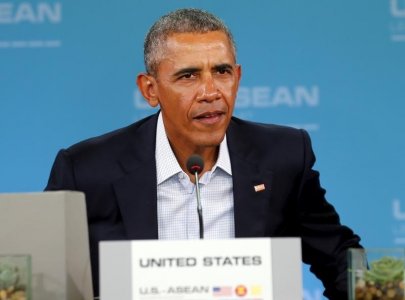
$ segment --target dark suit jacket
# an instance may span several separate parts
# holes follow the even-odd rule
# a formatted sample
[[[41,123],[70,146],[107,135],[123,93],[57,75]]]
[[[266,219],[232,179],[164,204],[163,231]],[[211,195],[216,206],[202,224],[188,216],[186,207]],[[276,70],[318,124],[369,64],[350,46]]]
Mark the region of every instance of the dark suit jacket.
[[[227,138],[233,174],[235,231],[236,237],[273,237],[296,236],[302,238],[302,252],[304,262],[311,265],[311,271],[322,280],[325,287],[325,294],[332,299],[347,299],[347,265],[346,250],[350,247],[360,247],[358,237],[349,229],[340,224],[338,215],[332,206],[324,198],[325,191],[320,186],[318,172],[311,170],[315,160],[308,134],[304,131],[286,127],[253,123],[233,118],[227,132]],[[95,293],[98,296],[98,241],[105,240],[158,239],[156,169],[155,158],[156,114],[122,129],[81,142],[65,150],[59,152],[54,163],[46,190],[74,190],[83,191],[86,196],[93,277]],[[254,186],[263,183],[267,189],[255,193]]]

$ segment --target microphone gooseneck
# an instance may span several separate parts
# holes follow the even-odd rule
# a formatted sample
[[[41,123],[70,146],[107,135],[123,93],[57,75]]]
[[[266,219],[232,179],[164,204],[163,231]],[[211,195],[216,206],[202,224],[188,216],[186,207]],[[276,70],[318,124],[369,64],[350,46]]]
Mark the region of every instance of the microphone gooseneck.
[[[199,221],[199,225],[200,239],[204,239],[204,232],[203,219],[201,202],[200,195],[199,176],[198,176],[203,170],[204,166],[204,162],[201,156],[194,154],[188,158],[186,166],[189,173],[194,175],[195,177],[196,188],[197,206],[197,210]]]

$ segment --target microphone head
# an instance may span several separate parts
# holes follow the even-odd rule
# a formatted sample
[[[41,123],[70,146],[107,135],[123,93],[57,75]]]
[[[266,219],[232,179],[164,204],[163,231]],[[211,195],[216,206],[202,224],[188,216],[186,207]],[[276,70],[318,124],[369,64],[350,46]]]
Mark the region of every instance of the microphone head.
[[[193,154],[188,158],[186,166],[187,166],[187,171],[188,169],[189,173],[194,174],[197,172],[197,174],[200,174],[203,170],[204,166],[204,162],[201,156],[197,155],[198,154]]]

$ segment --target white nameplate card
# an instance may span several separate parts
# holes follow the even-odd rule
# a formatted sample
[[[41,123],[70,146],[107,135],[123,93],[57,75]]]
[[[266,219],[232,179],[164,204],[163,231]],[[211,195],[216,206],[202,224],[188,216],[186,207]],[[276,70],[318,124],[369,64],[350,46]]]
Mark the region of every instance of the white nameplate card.
[[[100,295],[102,300],[202,300],[217,299],[232,300],[236,299],[255,300],[302,300],[301,247],[299,238],[279,238],[275,239],[262,238],[215,240],[160,241],[156,240],[117,242],[100,242]]]

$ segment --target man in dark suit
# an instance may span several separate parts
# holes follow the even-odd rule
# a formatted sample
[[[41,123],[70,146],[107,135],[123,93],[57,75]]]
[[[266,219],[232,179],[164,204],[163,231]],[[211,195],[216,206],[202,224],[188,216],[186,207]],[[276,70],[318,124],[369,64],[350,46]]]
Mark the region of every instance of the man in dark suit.
[[[340,223],[338,214],[324,197],[325,192],[320,186],[318,173],[312,169],[315,160],[309,137],[305,131],[281,126],[252,123],[232,117],[233,110],[241,75],[241,67],[236,62],[235,45],[231,34],[221,20],[209,13],[194,9],[181,9],[162,17],[152,26],[145,40],[145,57],[146,73],[138,74],[137,85],[150,106],[160,106],[159,112],[127,127],[77,144],[59,152],[55,161],[46,190],[79,190],[86,194],[94,285],[96,296],[98,292],[98,242],[102,240],[155,239],[174,239],[195,238],[195,219],[189,208],[193,198],[194,176],[187,171],[186,161],[193,154],[199,154],[205,163],[201,176],[206,238],[269,237],[298,236],[302,238],[303,259],[323,282],[327,298],[343,300],[347,298],[347,263],[346,252],[349,247],[359,247],[359,237]]]

